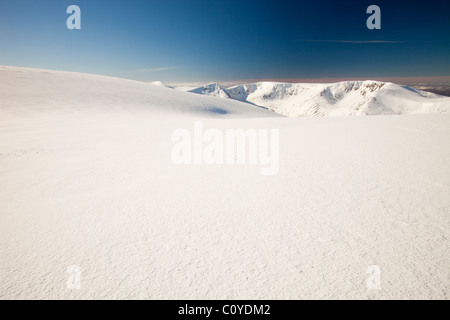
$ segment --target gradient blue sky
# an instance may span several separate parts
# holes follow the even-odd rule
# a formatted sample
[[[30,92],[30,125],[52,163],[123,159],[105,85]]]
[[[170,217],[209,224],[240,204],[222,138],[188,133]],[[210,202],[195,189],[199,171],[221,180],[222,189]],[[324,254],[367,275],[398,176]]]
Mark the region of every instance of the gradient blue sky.
[[[154,0],[0,0],[0,65],[9,65],[74,71],[109,75],[141,80],[186,81],[226,81],[250,79],[343,78],[359,77],[363,78],[425,76],[450,76],[450,2],[430,0],[422,3],[414,1],[299,1],[244,0],[238,1]],[[366,8],[372,4],[380,5],[382,13],[382,30],[368,30]],[[80,6],[82,13],[82,30],[68,30],[66,8],[72,4]]]

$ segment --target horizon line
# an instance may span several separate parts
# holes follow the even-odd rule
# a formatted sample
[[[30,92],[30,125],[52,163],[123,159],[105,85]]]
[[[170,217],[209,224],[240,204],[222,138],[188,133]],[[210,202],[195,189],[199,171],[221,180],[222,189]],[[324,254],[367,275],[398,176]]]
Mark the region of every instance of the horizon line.
[[[250,78],[238,80],[195,80],[175,81],[167,80],[162,82],[169,84],[205,84],[217,82],[216,83],[228,84],[233,83],[240,84],[258,82],[273,82],[296,83],[332,83],[346,81],[358,81],[369,80],[407,84],[450,85],[450,75],[438,75],[436,76],[387,76],[365,77],[358,76],[356,77],[350,77],[346,76],[342,77],[307,77],[285,78],[276,77],[272,78]],[[89,74],[103,76],[146,82],[158,81],[158,79],[148,80],[139,80],[127,77],[109,74],[69,70],[53,69],[37,67],[12,66],[0,64],[0,68],[4,67],[19,68],[65,72],[69,72]]]

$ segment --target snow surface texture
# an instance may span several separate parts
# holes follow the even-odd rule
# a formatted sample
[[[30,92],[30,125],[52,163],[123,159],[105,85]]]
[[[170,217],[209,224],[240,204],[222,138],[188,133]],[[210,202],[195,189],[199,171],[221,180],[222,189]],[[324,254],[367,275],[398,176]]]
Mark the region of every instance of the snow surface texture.
[[[450,178],[449,114],[361,117],[285,118],[242,102],[185,93],[155,85],[92,75],[6,67],[0,67],[0,299],[102,299],[106,298],[189,299],[317,299],[449,298]],[[171,135],[176,128],[192,128],[195,120],[203,120],[204,126],[212,128],[276,128],[280,130],[280,173],[274,176],[261,176],[256,166],[174,166],[170,159],[172,146]],[[371,275],[365,272],[372,264],[381,268],[381,290],[369,290],[365,283]],[[80,266],[81,290],[69,290],[67,268],[73,265]]]
[[[274,112],[291,117],[332,116],[390,115],[436,113],[445,113],[450,111],[450,98],[390,83],[371,81],[347,81],[333,84],[298,84],[267,82],[239,85],[226,89],[215,83],[189,90],[189,92],[225,98],[229,98],[262,106]]]

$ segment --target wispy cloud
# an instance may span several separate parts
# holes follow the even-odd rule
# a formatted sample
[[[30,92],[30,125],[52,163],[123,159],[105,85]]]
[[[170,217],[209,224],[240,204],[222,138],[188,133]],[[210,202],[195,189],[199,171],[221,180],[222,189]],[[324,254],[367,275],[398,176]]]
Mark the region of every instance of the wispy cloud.
[[[156,72],[167,71],[172,70],[178,68],[178,66],[171,66],[167,67],[153,68],[144,69],[140,69],[135,72],[142,73],[149,73]]]
[[[299,39],[295,41],[304,42],[327,43],[341,43],[360,44],[372,44],[383,43],[392,44],[407,43],[404,41],[398,41],[378,40],[365,40],[361,41],[357,40],[313,40],[303,39]]]

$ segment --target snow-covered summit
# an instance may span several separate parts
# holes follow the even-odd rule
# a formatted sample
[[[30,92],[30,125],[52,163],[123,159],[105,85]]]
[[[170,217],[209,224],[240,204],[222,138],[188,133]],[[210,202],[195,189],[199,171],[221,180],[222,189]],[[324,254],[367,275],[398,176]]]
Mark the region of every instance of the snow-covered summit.
[[[171,88],[173,87],[169,86],[163,82],[161,81],[154,81],[150,83],[157,86],[158,86],[170,88]]]
[[[206,95],[219,97],[222,98],[230,98],[230,96],[227,89],[224,88],[217,83],[212,83],[193,89],[194,90],[189,90],[189,92]]]

